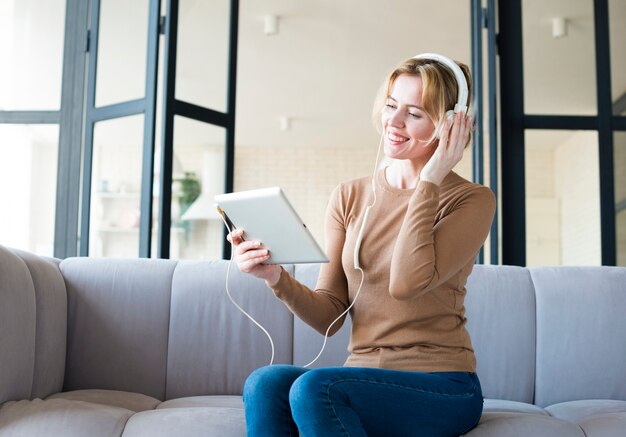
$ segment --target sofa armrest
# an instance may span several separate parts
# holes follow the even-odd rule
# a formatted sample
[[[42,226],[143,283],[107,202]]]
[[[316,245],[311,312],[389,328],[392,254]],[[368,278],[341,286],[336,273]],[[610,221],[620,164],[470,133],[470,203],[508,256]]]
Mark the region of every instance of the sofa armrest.
[[[10,400],[18,400],[30,398],[34,368],[36,316],[34,287],[30,273],[25,263],[20,258],[3,246],[0,247],[0,352],[0,404]]]
[[[65,369],[67,320],[67,298],[65,284],[56,260],[0,246],[0,352],[0,404],[6,401],[45,397],[62,389]]]

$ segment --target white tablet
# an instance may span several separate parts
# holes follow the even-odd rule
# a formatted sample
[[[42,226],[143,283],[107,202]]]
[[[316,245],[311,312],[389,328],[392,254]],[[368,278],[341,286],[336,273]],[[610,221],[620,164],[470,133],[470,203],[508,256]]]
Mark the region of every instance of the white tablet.
[[[227,217],[229,224],[244,230],[243,240],[250,240],[261,241],[263,246],[270,250],[270,258],[264,264],[324,263],[329,261],[325,254],[296,212],[279,186],[269,188],[216,195],[215,200]]]

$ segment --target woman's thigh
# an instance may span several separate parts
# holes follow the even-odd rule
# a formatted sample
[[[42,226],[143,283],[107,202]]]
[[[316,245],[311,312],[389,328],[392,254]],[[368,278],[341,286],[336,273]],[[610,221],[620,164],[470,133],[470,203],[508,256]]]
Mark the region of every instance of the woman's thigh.
[[[303,374],[293,384],[290,394],[292,414],[303,436],[323,435],[378,436],[456,436],[470,429],[477,423],[482,411],[482,395],[477,375],[464,372],[430,373],[347,367],[318,369]]]

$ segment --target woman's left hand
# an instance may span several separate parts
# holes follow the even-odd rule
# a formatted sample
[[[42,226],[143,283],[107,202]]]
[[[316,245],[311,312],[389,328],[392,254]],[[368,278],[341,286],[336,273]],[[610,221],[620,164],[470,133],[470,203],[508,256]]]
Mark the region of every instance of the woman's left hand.
[[[462,113],[455,113],[454,122],[450,129],[450,121],[446,120],[437,148],[420,173],[420,180],[427,181],[439,185],[450,171],[460,162],[463,156],[463,152],[471,131],[472,123],[472,118]]]

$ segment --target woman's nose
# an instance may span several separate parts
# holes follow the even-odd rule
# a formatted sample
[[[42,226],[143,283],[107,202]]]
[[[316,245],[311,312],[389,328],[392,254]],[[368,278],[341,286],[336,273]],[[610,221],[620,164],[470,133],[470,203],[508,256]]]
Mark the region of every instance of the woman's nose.
[[[400,127],[403,126],[404,120],[402,116],[401,111],[397,110],[396,110],[391,114],[390,115],[388,120],[388,124],[396,127]]]

